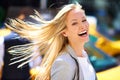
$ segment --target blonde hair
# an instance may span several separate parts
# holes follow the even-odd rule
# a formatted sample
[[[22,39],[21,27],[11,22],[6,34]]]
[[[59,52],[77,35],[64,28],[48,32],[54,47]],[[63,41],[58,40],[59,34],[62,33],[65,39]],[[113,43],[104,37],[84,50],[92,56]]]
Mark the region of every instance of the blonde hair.
[[[64,6],[52,20],[48,21],[43,20],[39,14],[35,10],[35,15],[33,16],[32,17],[37,20],[41,23],[40,27],[35,27],[35,25],[31,25],[21,20],[17,19],[10,19],[8,23],[6,23],[7,28],[8,27],[19,34],[21,35],[19,36],[26,38],[32,42],[28,44],[14,46],[9,48],[9,52],[14,55],[16,55],[16,57],[12,59],[14,60],[19,58],[21,59],[10,64],[18,63],[16,62],[24,61],[21,65],[17,66],[20,67],[29,62],[33,59],[32,56],[35,55],[34,50],[33,52],[34,46],[38,46],[38,48],[37,50],[41,53],[39,54],[44,55],[42,62],[40,66],[40,71],[37,77],[36,76],[36,80],[50,80],[50,70],[53,63],[56,58],[65,48],[68,43],[67,38],[65,37],[61,34],[64,29],[66,28],[66,24],[65,22],[67,15],[67,13],[71,10],[76,8],[81,9],[81,6],[77,3],[75,4],[69,4]],[[39,56],[38,54],[36,57]]]

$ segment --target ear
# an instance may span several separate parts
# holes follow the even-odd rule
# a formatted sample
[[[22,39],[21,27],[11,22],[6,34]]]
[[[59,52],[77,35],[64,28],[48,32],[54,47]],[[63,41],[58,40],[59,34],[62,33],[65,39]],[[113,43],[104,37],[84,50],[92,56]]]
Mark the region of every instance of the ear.
[[[66,30],[63,30],[61,34],[65,37],[67,37]]]

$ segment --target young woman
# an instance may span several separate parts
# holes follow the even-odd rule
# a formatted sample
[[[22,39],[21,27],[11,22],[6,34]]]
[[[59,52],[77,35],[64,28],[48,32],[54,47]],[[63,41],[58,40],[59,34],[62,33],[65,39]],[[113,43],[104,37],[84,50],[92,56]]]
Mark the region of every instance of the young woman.
[[[40,21],[41,25],[40,27],[35,27],[35,25],[31,25],[26,23],[26,22],[16,19],[12,19],[5,25],[14,31],[20,34],[22,38],[23,37],[26,38],[32,42],[30,44],[14,46],[9,49],[10,50],[8,51],[14,55],[16,54],[18,57],[15,58],[23,58],[13,63],[14,63],[26,60],[25,61],[25,62],[18,67],[20,67],[33,59],[31,57],[36,54],[33,52],[34,46],[38,46],[37,50],[40,52],[40,55],[44,55],[43,59],[40,66],[40,70],[37,76],[36,75],[36,80],[97,80],[95,72],[88,58],[87,54],[84,50],[84,45],[89,39],[89,26],[88,22],[86,18],[85,11],[82,9],[80,4],[76,3],[77,4],[71,4],[65,5],[51,21],[45,21],[42,19],[41,19],[39,14],[37,12],[36,14],[38,15],[34,16],[33,16],[36,20]]]

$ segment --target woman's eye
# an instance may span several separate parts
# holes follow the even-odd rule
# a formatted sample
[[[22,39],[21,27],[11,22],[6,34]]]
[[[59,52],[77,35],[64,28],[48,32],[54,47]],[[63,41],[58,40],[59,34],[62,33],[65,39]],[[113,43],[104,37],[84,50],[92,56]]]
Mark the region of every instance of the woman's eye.
[[[73,23],[71,24],[74,25],[78,24],[79,23],[75,22]]]
[[[85,19],[83,20],[82,21],[82,22],[86,22],[88,20]]]

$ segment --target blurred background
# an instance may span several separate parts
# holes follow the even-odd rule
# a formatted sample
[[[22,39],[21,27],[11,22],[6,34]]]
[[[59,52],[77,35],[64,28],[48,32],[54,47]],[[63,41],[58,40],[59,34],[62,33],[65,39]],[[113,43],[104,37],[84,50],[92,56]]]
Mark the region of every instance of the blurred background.
[[[97,19],[97,23],[98,31],[99,31],[104,34],[111,39],[118,39],[120,38],[118,34],[120,33],[120,27],[119,29],[120,22],[119,24],[120,16],[120,10],[119,12],[120,6],[120,1],[118,0],[23,0],[25,1],[17,0],[19,1],[13,0],[1,0],[0,5],[0,25],[2,25],[2,22],[3,24],[7,16],[8,17],[18,17],[18,15],[23,14],[28,15],[32,14],[32,9],[36,9],[40,11],[42,13],[44,12],[48,13],[49,14],[50,12],[50,10],[55,10],[60,7],[65,4],[71,3],[75,1],[78,1],[83,7],[83,9],[85,9],[87,15],[95,16]],[[55,11],[51,14],[54,15],[55,13]],[[49,12],[46,12],[47,11],[49,10]],[[49,18],[51,16],[47,17]],[[110,37],[115,37],[113,38]],[[28,10],[30,11],[27,11]]]
[[[39,25],[39,22],[36,21],[29,17],[29,15],[33,15],[34,13],[34,9],[38,11],[42,15],[44,19],[49,20],[50,20],[54,17],[61,6],[72,2],[77,1],[81,4],[83,9],[85,10],[90,26],[90,41],[85,45],[85,49],[89,55],[90,60],[97,73],[98,79],[99,80],[119,80],[120,78],[120,35],[120,1],[118,0],[1,0],[0,3],[0,36],[3,36],[4,38],[9,35],[10,31],[4,26],[4,24],[7,18],[18,18],[26,21],[30,21],[33,22]],[[37,65],[35,65],[40,63],[37,60],[29,64],[29,74],[31,75],[35,75],[35,74],[38,69]],[[1,56],[0,58],[3,59],[3,64],[5,61],[5,56],[3,57]],[[4,69],[4,65],[1,64],[0,67],[1,65]],[[11,79],[5,79],[8,80],[13,80]],[[2,70],[0,73],[1,73],[2,76]]]

